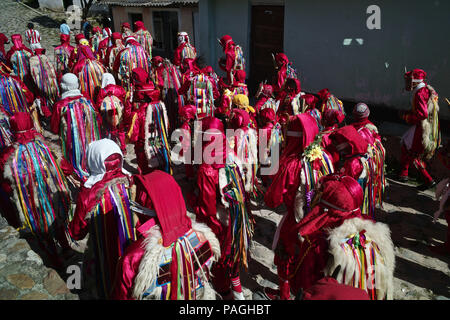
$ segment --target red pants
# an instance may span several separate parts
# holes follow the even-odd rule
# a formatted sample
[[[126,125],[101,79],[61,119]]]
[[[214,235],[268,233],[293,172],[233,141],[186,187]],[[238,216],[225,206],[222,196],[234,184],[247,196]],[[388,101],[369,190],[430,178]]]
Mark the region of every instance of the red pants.
[[[406,147],[402,145],[401,164],[400,176],[408,176],[409,166],[413,163],[424,179],[427,184],[432,182],[433,179],[427,171],[426,169],[426,165],[423,161],[419,159],[414,155],[407,151]]]

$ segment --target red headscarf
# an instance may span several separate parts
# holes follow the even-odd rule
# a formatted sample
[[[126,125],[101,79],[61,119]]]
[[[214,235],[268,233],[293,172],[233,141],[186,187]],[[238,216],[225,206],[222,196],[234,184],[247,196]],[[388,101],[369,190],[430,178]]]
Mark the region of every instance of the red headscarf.
[[[204,141],[202,146],[203,158],[204,156],[203,162],[206,163],[211,164],[214,169],[219,169],[224,167],[226,163],[227,153],[227,141],[224,130],[224,125],[220,119],[210,116],[209,116],[202,119],[202,129],[204,137],[203,139]],[[218,150],[218,154],[216,154],[216,150],[214,148],[210,154],[204,152],[207,147],[215,143],[217,141],[222,143],[222,149]],[[206,133],[209,129],[212,132]],[[217,158],[216,162],[214,160]]]
[[[141,21],[137,21],[134,23],[135,31],[143,30],[146,30],[144,23]]]
[[[264,108],[260,113],[260,118],[263,123],[264,124],[269,123],[273,123],[275,120],[276,122],[276,115],[275,111],[271,108]]]
[[[200,68],[197,66],[196,61],[196,60],[191,58],[187,58],[183,60],[184,71],[186,73],[190,73],[197,74],[201,72]]]
[[[342,176],[335,174],[323,177],[320,181],[320,198],[319,202],[306,217],[302,219],[296,227],[299,234],[303,237],[312,235],[318,232],[324,232],[325,229],[338,227],[347,219],[361,216],[360,208],[363,202],[364,195],[361,187],[356,180],[349,176]]]
[[[243,129],[241,130],[247,131],[250,123],[250,116],[248,112],[244,110],[240,109],[233,109],[233,116],[231,122],[232,127],[236,130],[239,129]]]
[[[286,80],[285,89],[285,91],[290,95],[288,96],[294,97],[300,93],[301,91],[301,84],[299,79],[290,78]]]
[[[306,104],[310,108],[316,108],[316,106],[319,101],[319,100],[315,95],[311,94],[306,94],[302,96],[302,97]]]
[[[185,120],[194,120],[196,117],[197,110],[196,106],[188,104],[189,105],[181,106],[180,105],[179,112],[179,117]]]
[[[275,55],[275,61],[279,68],[288,64],[289,62],[288,58],[287,57],[284,53],[279,53]]]
[[[318,95],[320,100],[321,100],[321,103],[324,103],[331,95],[331,93],[330,93],[328,88],[325,88],[321,90],[316,94]]]
[[[314,118],[310,115],[305,113],[297,115],[291,118],[288,127],[286,142],[286,147],[281,156],[280,163],[284,159],[293,155],[299,157],[306,147],[313,141],[315,137],[319,132],[318,128],[317,123]]]
[[[322,122],[322,123],[325,129],[327,129],[336,125],[340,124],[345,119],[345,115],[340,111],[335,109],[328,109],[323,113]]]
[[[236,70],[234,74],[235,74],[235,79],[234,79],[236,83],[245,83],[246,77],[246,72],[243,70]]]
[[[34,126],[33,121],[31,117],[28,113],[24,112],[16,112],[10,119],[10,128],[14,135],[16,141],[21,144],[25,144],[33,140],[37,136],[42,136],[36,132]]]
[[[160,98],[160,92],[155,87],[151,81],[149,81],[149,76],[147,72],[142,68],[139,67],[132,70],[132,81],[135,88],[134,94],[137,101],[147,100],[147,97],[151,101],[158,101]]]
[[[112,40],[117,40],[122,39],[122,35],[118,32],[113,32],[111,36]]]
[[[79,34],[75,35],[75,43],[78,45],[82,39],[85,39],[85,36],[82,34]]]
[[[60,39],[61,45],[68,44],[70,44],[70,35],[65,34],[61,34],[60,37]]]
[[[260,98],[260,96],[265,97],[267,98],[272,97],[273,93],[273,86],[269,84],[265,84],[261,83],[257,93],[255,97],[258,98]]]
[[[353,155],[362,154],[366,154],[368,146],[368,142],[361,136],[353,126],[349,125],[341,128],[337,130],[330,135],[330,139],[334,140],[334,144],[335,144],[339,150],[339,145],[348,143],[347,150],[346,154],[349,156]]]
[[[421,69],[413,69],[413,70],[406,73],[405,74],[405,79],[412,79],[410,78],[417,80],[423,80],[425,79],[427,75],[425,71]]]
[[[92,29],[94,33],[101,33],[101,28],[97,26],[96,27],[92,27],[94,28]]]
[[[125,23],[122,23],[121,27],[124,28],[126,28],[131,29],[131,25],[127,22],[123,22]]]
[[[163,58],[160,56],[154,56],[152,59],[152,66],[157,67],[158,67],[164,62],[164,58]]]
[[[220,40],[220,42],[221,46],[225,49],[226,47],[230,45],[234,45],[234,43],[232,37],[228,35],[224,35]]]

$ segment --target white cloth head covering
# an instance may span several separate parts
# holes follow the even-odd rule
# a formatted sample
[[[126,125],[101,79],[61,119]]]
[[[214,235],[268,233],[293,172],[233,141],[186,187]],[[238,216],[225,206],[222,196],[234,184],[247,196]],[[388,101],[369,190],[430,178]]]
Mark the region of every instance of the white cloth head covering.
[[[110,73],[104,73],[102,76],[102,86],[100,87],[105,88],[107,85],[112,84],[116,84],[114,76]]]
[[[117,153],[121,155],[122,159],[121,168],[122,166],[122,173],[127,175],[131,175],[128,171],[123,168],[123,155],[118,145],[114,141],[104,138],[106,139],[97,140],[90,143],[87,149],[87,163],[90,174],[89,178],[87,180],[84,184],[85,188],[90,188],[96,183],[102,180],[106,172],[105,160],[110,156]]]
[[[60,85],[63,92],[73,90],[79,89],[79,82],[78,78],[75,74],[71,73],[65,73],[61,79],[61,83]]]

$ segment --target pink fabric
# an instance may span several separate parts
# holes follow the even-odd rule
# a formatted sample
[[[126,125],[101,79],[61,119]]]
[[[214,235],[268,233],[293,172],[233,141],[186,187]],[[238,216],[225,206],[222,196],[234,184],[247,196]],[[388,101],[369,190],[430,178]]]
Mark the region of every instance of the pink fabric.
[[[17,51],[24,50],[30,53],[31,54],[33,54],[33,52],[23,44],[22,40],[22,36],[19,34],[13,34],[11,37],[12,44],[13,44],[11,48],[9,50],[6,55],[6,59],[9,61],[14,53]]]
[[[17,112],[9,119],[11,131],[13,132],[15,141],[21,144],[25,144],[31,141],[37,136],[43,137],[35,131],[33,121],[31,117],[28,113],[24,112]]]

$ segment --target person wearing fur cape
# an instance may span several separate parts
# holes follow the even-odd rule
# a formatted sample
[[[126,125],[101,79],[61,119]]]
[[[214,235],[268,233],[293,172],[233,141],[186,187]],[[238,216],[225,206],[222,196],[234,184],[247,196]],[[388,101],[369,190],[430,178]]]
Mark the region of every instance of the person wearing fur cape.
[[[312,211],[302,220],[296,224],[290,225],[288,232],[290,239],[284,253],[292,259],[289,280],[290,289],[296,296],[301,289],[307,291],[323,277],[335,274],[337,282],[365,290],[372,300],[392,299],[393,287],[393,275],[395,260],[394,250],[388,226],[384,224],[365,219],[360,210],[363,199],[363,192],[357,181],[351,177],[337,174],[333,174],[324,177],[320,180]]]
[[[87,180],[88,173],[86,159],[86,149],[90,142],[100,139],[100,133],[101,117],[98,117],[92,101],[80,92],[78,79],[75,74],[68,73],[63,76],[60,84],[62,91],[61,99],[54,105],[51,119],[50,128],[54,134],[59,134],[62,151],[62,157],[61,166],[67,177],[74,173],[77,179],[81,181]]]
[[[76,49],[76,56],[75,58],[76,62],[72,69],[72,73],[78,76],[80,84],[80,91],[83,93],[88,95],[90,99],[94,99],[98,89],[101,85],[102,76],[106,71],[106,70],[102,63],[97,60],[87,40],[83,38],[79,40],[79,43]]]
[[[51,112],[53,105],[60,97],[60,92],[56,72],[54,66],[50,62],[48,58],[45,54],[46,50],[42,48],[37,48],[34,50],[35,54],[30,59],[30,65],[31,75],[35,85],[36,91],[36,96],[40,96],[40,107],[45,117],[49,118],[51,116]]]
[[[39,119],[38,110],[38,106],[36,102],[34,93],[31,91],[25,83],[21,81],[19,77],[13,75],[11,69],[3,63],[0,63],[0,107],[8,116],[12,116],[16,112],[28,112],[32,117],[35,128],[37,132],[42,133],[42,127]]]
[[[122,50],[117,53],[114,60],[113,71],[119,81],[121,86],[128,92],[133,91],[132,82],[132,73],[135,68],[140,68],[149,74],[151,71],[151,59],[150,57],[143,47],[134,37],[130,36],[125,39],[125,46]]]
[[[405,89],[412,92],[412,100],[411,98],[412,110],[405,112],[400,112],[400,117],[408,124],[412,125],[402,138],[401,142],[402,146],[401,163],[401,168],[399,174],[399,180],[403,182],[408,181],[409,166],[413,163],[424,179],[424,184],[418,187],[419,190],[425,190],[433,187],[436,183],[427,171],[425,161],[429,161],[433,156],[436,149],[440,144],[440,135],[438,114],[439,110],[438,100],[438,96],[434,88],[427,84],[425,80],[427,75],[426,72],[420,69],[415,69],[405,73]]]
[[[77,241],[85,238],[89,233],[88,245],[83,263],[85,287],[91,289],[95,298],[106,299],[111,297],[119,258],[123,255],[126,249],[132,242],[137,240],[136,231],[136,222],[131,209],[131,176],[123,167],[123,156],[117,144],[108,139],[102,139],[90,143],[87,149],[87,160],[89,171],[88,179],[84,183],[78,195],[75,212],[72,220],[68,226],[68,238]],[[71,243],[72,248],[78,244]],[[89,282],[95,280],[95,284]]]
[[[149,79],[149,75],[143,68],[135,68],[132,72],[133,87],[134,89],[132,96],[126,102],[126,117],[129,130],[127,136],[130,142],[134,144],[139,169],[141,174],[146,174],[158,168],[168,173],[172,173],[172,165],[170,155],[170,147],[168,137],[168,118],[166,109],[164,104],[160,99],[160,92]]]
[[[127,300],[136,299],[176,300],[215,300],[215,293],[209,282],[211,265],[220,258],[220,244],[216,237],[209,227],[188,217],[184,200],[181,189],[172,176],[160,170],[156,170],[144,176],[135,176],[136,196],[134,205],[138,211],[139,227],[137,228],[138,240],[129,246],[119,262],[113,299]]]
[[[2,152],[0,159],[0,168],[2,173],[1,182],[2,196],[7,195],[7,200],[3,196],[1,203],[2,210],[7,216],[9,223],[18,228],[29,230],[37,239],[39,244],[55,267],[61,267],[61,262],[58,257],[61,250],[57,242],[62,239],[59,244],[66,248],[64,233],[59,232],[59,227],[64,226],[70,217],[71,207],[71,199],[67,182],[58,164],[57,159],[49,147],[43,136],[35,131],[32,120],[29,114],[24,112],[17,112],[10,119],[11,130],[14,138],[14,143]]]
[[[291,256],[285,254],[290,247],[291,236],[288,231],[294,225],[303,219],[311,210],[315,187],[320,177],[332,173],[334,169],[330,155],[314,140],[319,131],[315,119],[308,114],[299,114],[291,119],[287,128],[287,141],[279,162],[279,169],[274,175],[271,185],[267,189],[264,199],[267,206],[274,209],[284,203],[287,210],[279,224],[275,233],[272,248],[275,252],[275,261],[279,278],[280,292],[272,292],[267,287],[266,294],[272,296],[277,295],[284,299],[289,299],[289,279],[293,261]]]
[[[60,34],[60,40],[61,44],[54,48],[55,66],[57,76],[58,84],[65,73],[69,72],[70,58],[75,48],[70,44],[70,35],[64,34]]]
[[[12,46],[7,53],[6,58],[13,70],[14,75],[20,78],[20,80],[29,85],[31,80],[30,76],[29,59],[33,53],[30,49],[25,46],[22,41],[22,36],[19,34],[13,34],[11,37]]]
[[[113,72],[114,62],[116,57],[118,53],[124,49],[125,47],[123,43],[122,35],[118,32],[114,32],[111,37],[112,45],[107,48],[105,59],[103,63],[107,68],[109,72]]]
[[[137,42],[140,43],[148,55],[150,60],[152,59],[152,51],[153,39],[150,33],[145,27],[144,23],[141,21],[137,21],[135,22],[134,23],[134,33],[133,35]]]
[[[250,251],[251,240],[254,232],[254,220],[251,212],[248,207],[247,194],[245,190],[242,167],[232,148],[228,146],[222,121],[213,117],[205,117],[202,121],[202,131],[203,141],[208,141],[202,145],[203,161],[199,167],[197,174],[197,182],[198,196],[190,195],[190,203],[199,222],[206,223],[212,230],[219,240],[221,248],[221,256],[219,260],[213,267],[212,271],[214,288],[224,300],[244,300],[240,279],[240,266],[243,265],[247,270]]]

